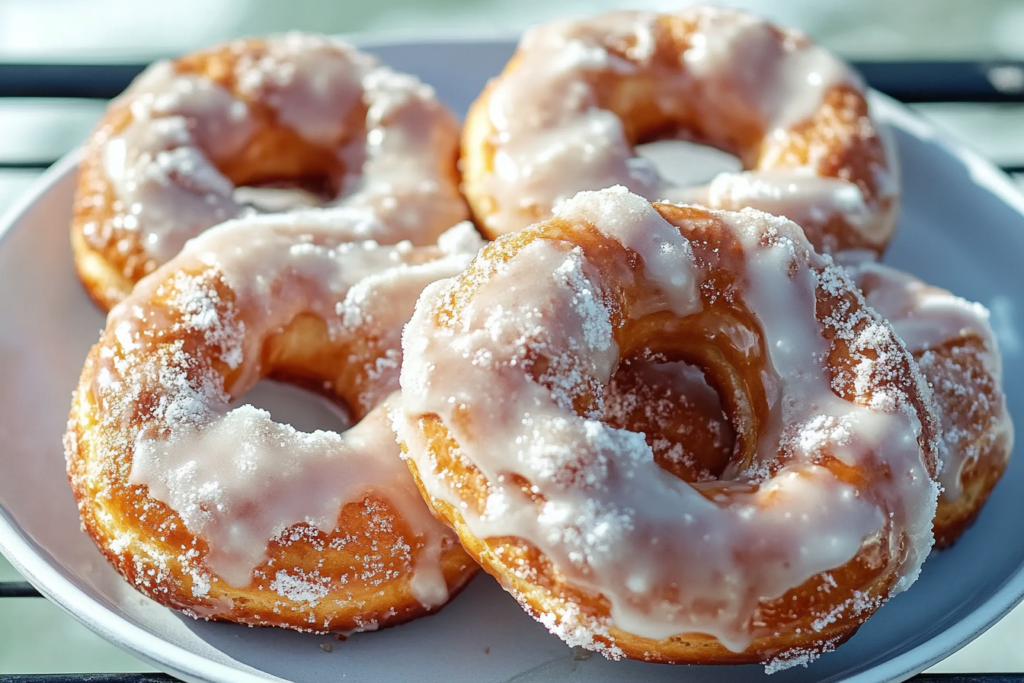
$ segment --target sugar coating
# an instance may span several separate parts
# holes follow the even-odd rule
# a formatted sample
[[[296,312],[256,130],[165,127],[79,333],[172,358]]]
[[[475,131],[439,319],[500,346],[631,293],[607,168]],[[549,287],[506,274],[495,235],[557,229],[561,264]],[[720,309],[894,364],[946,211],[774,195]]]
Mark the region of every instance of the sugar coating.
[[[281,568],[267,577],[254,570],[267,560],[268,543],[314,542],[302,529],[334,532],[341,509],[372,494],[386,499],[391,509],[365,507],[370,522],[390,530],[392,515],[400,515],[422,547],[413,554],[406,538],[379,553],[408,560],[410,589],[423,606],[434,607],[449,597],[440,565],[441,549],[453,543],[453,535],[429,514],[401,458],[388,415],[388,395],[397,390],[400,334],[421,289],[431,281],[460,272],[483,244],[469,223],[460,224],[443,235],[443,247],[383,246],[371,241],[349,241],[368,218],[365,210],[336,209],[324,220],[314,221],[312,212],[301,216],[264,216],[224,223],[190,241],[176,258],[140,282],[131,295],[109,313],[108,329],[92,388],[100,407],[98,418],[105,439],[87,477],[93,481],[110,481],[100,470],[114,467],[129,485],[147,487],[147,506],[163,502],[194,536],[204,538],[210,549],[201,555],[192,547],[173,558],[192,578],[192,594],[203,597],[217,580],[243,589],[255,581],[281,596],[281,607],[297,602],[313,606],[324,596],[325,578]],[[260,364],[265,342],[304,312],[324,320],[333,343],[341,349],[358,341],[365,349],[348,362],[367,365],[368,386],[356,411],[367,416],[346,432],[300,432],[250,405],[230,406],[266,373]],[[362,581],[374,586],[395,579],[367,555]],[[142,552],[142,539],[125,536],[109,546],[113,553]],[[207,618],[232,609],[228,602],[196,613]],[[77,445],[68,439],[68,458],[74,457]],[[153,576],[153,589],[169,577]]]
[[[608,659],[615,661],[623,659],[625,655],[620,648],[616,646],[608,631],[608,624],[597,622],[582,615],[578,606],[568,601],[561,601],[557,609],[558,615],[553,611],[540,614],[537,618],[551,633],[557,636],[569,646],[599,652]],[[519,601],[526,607],[528,603],[522,598],[518,597]]]
[[[683,362],[666,362],[661,358],[635,360],[620,367],[605,389],[602,419],[615,427],[638,431],[641,425],[656,462],[690,482],[714,481],[732,452],[734,432],[717,392],[708,385],[700,369]]]
[[[961,479],[966,467],[985,455],[1004,460],[1012,450],[1014,430],[1002,387],[1002,360],[988,310],[980,304],[962,299],[944,290],[930,286],[912,276],[851,252],[840,259],[863,292],[867,303],[891,323],[894,330],[917,360],[924,376],[932,387],[941,420],[940,456],[942,464],[938,479],[943,488],[943,499],[955,502],[963,492]]]
[[[649,202],[638,196],[630,193],[623,186],[616,186],[600,192],[581,192],[555,208],[554,216],[584,221],[595,226],[605,234],[615,237],[623,246],[640,254],[651,281],[665,284],[662,293],[668,303],[668,309],[680,316],[699,310],[699,298],[696,291],[697,279],[694,269],[687,267],[695,262],[689,242],[677,240],[678,231],[660,217]]]
[[[881,216],[858,184],[843,174],[820,177],[833,152],[824,144],[808,145],[805,160],[787,156],[791,143],[825,105],[826,96],[839,85],[861,91],[860,79],[843,61],[794,30],[778,28],[755,16],[738,11],[699,6],[681,9],[672,16],[637,12],[615,12],[588,19],[558,21],[533,28],[522,38],[514,66],[495,81],[489,91],[486,115],[493,131],[487,142],[493,149],[493,162],[480,188],[495,200],[483,221],[492,233],[502,234],[522,227],[580,191],[620,185],[648,199],[698,203],[717,208],[753,207],[822,226],[838,216],[871,242],[884,242],[892,228],[891,216]],[[757,170],[720,174],[710,185],[692,188],[675,187],[632,148],[623,122],[602,100],[608,89],[630,81],[658,83],[653,105],[688,127],[690,120],[699,122],[690,134],[745,158],[760,157]],[[884,164],[873,164],[872,179],[881,201],[898,196],[898,183]],[[738,142],[738,130],[754,126],[762,133],[756,145]],[[660,23],[671,18],[686,34],[686,45]],[[868,121],[862,121],[860,135],[874,135]]]
[[[312,606],[316,606],[329,592],[329,579],[325,580],[324,577],[310,577],[300,570],[293,574],[289,574],[288,570],[279,570],[270,584],[271,589],[283,597],[295,602],[305,602]]]
[[[432,89],[409,75],[398,73],[341,41],[318,35],[290,33],[266,39],[262,50],[243,40],[221,48],[235,57],[233,92],[206,76],[178,72],[174,62],[161,61],[146,70],[118,100],[129,107],[133,118],[125,130],[103,141],[102,163],[122,213],[114,217],[115,227],[138,234],[141,247],[154,264],[164,263],[180,250],[186,240],[223,221],[284,202],[282,208],[318,200],[292,191],[290,195],[272,191],[267,204],[261,204],[259,192],[237,192],[233,182],[218,170],[256,141],[268,124],[258,117],[259,105],[269,105],[278,123],[296,131],[303,139],[337,156],[345,171],[338,195],[326,204],[374,210],[379,219],[366,238],[392,244],[408,238],[419,244],[432,244],[441,232],[466,216],[466,209],[445,165],[457,145],[457,127],[451,114],[438,102]]]
[[[728,470],[722,481],[701,483],[703,493],[658,466],[644,435],[607,424],[600,401],[620,359],[617,343],[593,344],[593,330],[614,324],[608,306],[580,306],[580,282],[559,275],[569,270],[591,278],[590,290],[603,293],[611,285],[593,268],[577,265],[581,253],[565,240],[533,239],[509,258],[472,266],[462,278],[473,295],[462,299],[461,280],[439,281],[426,288],[403,337],[402,410],[394,421],[429,494],[459,510],[474,538],[518,537],[540,550],[570,586],[602,594],[611,607],[607,623],[581,614],[563,623],[549,614],[538,617],[562,637],[587,648],[605,649],[609,626],[655,641],[685,633],[708,633],[737,653],[762,634],[754,623],[759,605],[846,563],[883,534],[888,548],[903,548],[894,593],[912,584],[931,548],[937,489],[929,470],[936,445],[924,437],[922,418],[909,397],[929,392],[902,345],[882,320],[864,305],[845,272],[811,250],[798,226],[786,220],[750,211],[711,214],[728,229],[748,268],[732,291],[706,295],[740,297],[760,325],[770,364],[763,374],[771,412],[750,467]],[[669,313],[682,317],[701,313],[709,263],[699,262],[683,234],[620,187],[579,195],[558,208],[561,220],[594,227],[627,246],[640,230],[663,237],[635,250],[653,290],[665,293],[658,306],[642,306],[642,315]],[[483,492],[453,488],[416,425],[422,415],[438,415],[458,445],[458,457],[476,467],[489,483]],[[825,452],[856,469],[889,468],[892,478],[860,489],[838,478],[820,457]],[[856,353],[855,377],[825,366],[830,347],[825,335],[845,342]],[[832,314],[816,319],[817,296],[837,296]],[[532,565],[511,564],[509,571],[527,581],[534,577]],[[869,405],[838,397],[852,384]],[[461,302],[453,319],[441,314],[453,299]],[[826,625],[833,608],[814,616]],[[487,497],[481,510],[475,502],[477,494]],[[528,482],[528,492],[513,481]]]
[[[793,648],[767,662],[764,666],[765,675],[771,675],[775,673],[799,666],[806,668],[824,654],[834,651],[838,643],[834,640],[826,640],[816,649],[800,648]]]

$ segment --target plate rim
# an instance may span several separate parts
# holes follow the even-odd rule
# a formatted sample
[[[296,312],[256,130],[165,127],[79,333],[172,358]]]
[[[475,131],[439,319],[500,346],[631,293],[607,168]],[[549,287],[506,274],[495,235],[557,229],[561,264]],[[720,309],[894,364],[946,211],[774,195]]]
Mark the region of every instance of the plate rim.
[[[954,654],[983,634],[1024,601],[1024,563],[1022,563],[987,600],[943,631],[898,656],[880,662],[875,666],[842,680],[846,683],[872,683],[880,679],[868,675],[886,668],[896,669],[880,680],[897,683],[909,679]],[[906,132],[938,146],[962,162],[979,188],[991,191],[998,199],[1019,214],[1024,215],[1024,193],[1015,186],[1010,176],[980,154],[944,131],[919,112],[883,93],[872,89],[870,93],[874,100],[882,103],[887,112]],[[934,654],[920,657],[929,650]]]
[[[15,521],[5,506],[0,503],[0,551],[32,586],[63,611],[107,641],[161,670],[188,680],[220,683],[282,681],[286,680],[237,661],[231,666],[178,646],[143,628],[94,599],[64,576],[47,558],[48,553],[37,545]],[[946,629],[900,655],[884,660],[857,674],[839,679],[849,683],[898,682],[911,677],[948,657],[971,642],[1024,601],[1024,566],[1023,562],[988,599]],[[890,119],[910,134],[936,145],[963,163],[980,189],[988,190],[1017,213],[1024,217],[1024,195],[1013,184],[1009,176],[979,154],[943,131],[919,113],[883,94],[872,91],[873,98],[882,105]],[[81,158],[81,148],[76,148],[45,170],[0,218],[0,249],[13,229],[52,187],[74,171]],[[443,35],[345,37],[365,49],[450,45],[457,46],[506,44],[516,39],[501,32],[458,37]]]
[[[177,646],[137,625],[98,602],[61,574],[46,558],[46,554],[14,521],[6,506],[0,503],[0,552],[25,579],[46,598],[77,621],[107,641],[161,670],[193,681],[239,681],[239,674],[250,676],[252,682],[279,681],[285,680],[257,670],[239,670]],[[31,210],[42,197],[77,168],[82,156],[82,148],[75,148],[44,171],[12,206],[0,216],[0,249],[7,240],[13,227]],[[216,678],[206,675],[214,669],[222,670]]]

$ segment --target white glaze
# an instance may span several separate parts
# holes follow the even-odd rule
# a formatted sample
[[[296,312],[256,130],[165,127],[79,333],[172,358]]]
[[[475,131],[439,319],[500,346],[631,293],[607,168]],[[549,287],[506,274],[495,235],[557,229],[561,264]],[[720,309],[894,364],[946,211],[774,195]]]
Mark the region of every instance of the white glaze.
[[[985,307],[929,285],[908,274],[856,254],[849,254],[840,260],[848,269],[870,305],[889,321],[908,349],[919,361],[924,377],[933,384],[956,382],[956,387],[942,387],[943,391],[936,391],[936,401],[941,419],[942,435],[939,444],[943,466],[938,477],[944,499],[954,502],[962,493],[961,477],[966,466],[981,457],[983,448],[1010,453],[1014,437],[1013,423],[1006,406],[1002,386],[1002,362],[998,344]],[[987,379],[973,376],[966,366],[952,366],[932,352],[953,342],[971,337],[980,338],[984,348],[977,352],[984,368],[994,384],[994,397],[982,390],[990,384]],[[959,414],[967,413],[973,404],[979,404],[989,423],[976,425],[976,429],[989,435],[988,439],[978,439],[957,423]]]
[[[127,445],[135,451],[129,482],[149,486],[149,495],[177,512],[191,533],[204,536],[210,544],[205,567],[231,585],[248,586],[253,570],[266,559],[267,543],[302,521],[330,532],[344,504],[359,502],[371,491],[389,501],[423,543],[410,583],[417,598],[428,607],[444,603],[448,594],[439,564],[442,544],[452,543],[452,535],[428,513],[400,457],[384,406],[379,406],[344,434],[319,431],[307,434],[273,421],[267,412],[248,406],[232,408],[229,403],[252,387],[263,374],[259,362],[264,342],[304,311],[325,319],[335,344],[350,339],[375,339],[376,357],[366,358],[370,386],[359,401],[364,412],[397,389],[401,329],[426,283],[461,272],[483,243],[467,222],[443,234],[437,247],[414,247],[407,242],[392,246],[346,241],[364,231],[373,214],[353,208],[279,216],[261,216],[222,224],[189,242],[178,257],[139,283],[132,295],[112,310],[107,321],[126,357],[121,362],[113,352],[101,354],[107,364],[98,372],[95,389],[109,404],[129,410],[139,391],[158,391],[159,407]],[[147,338],[163,329],[182,330],[205,340],[196,351],[177,346],[142,353]],[[210,285],[212,272],[234,293],[234,304],[225,303]],[[216,360],[241,371],[229,387],[212,365]],[[151,302],[167,295],[169,281],[175,294],[158,306]]]
[[[691,246],[687,241],[679,239],[677,229],[668,223],[652,209],[650,204],[636,196],[617,192],[582,193],[556,207],[555,216],[584,221],[599,227],[603,233],[613,237],[625,247],[635,252],[642,258],[647,278],[659,285],[667,305],[659,306],[660,302],[644,303],[665,308],[680,316],[698,312],[701,307],[697,290],[698,278],[692,267],[694,258]]]
[[[240,209],[232,197],[233,183],[218,171],[210,157],[229,157],[239,152],[251,135],[254,125],[245,104],[218,85],[206,79],[176,74],[170,62],[159,62],[141,74],[120,100],[129,102],[133,120],[124,131],[106,141],[103,150],[104,169],[112,184],[123,215],[115,218],[115,226],[139,232],[144,249],[161,263],[177,253],[188,238],[213,225],[236,215]],[[201,127],[193,125],[199,118],[206,124]]]
[[[700,24],[700,30],[692,35],[690,48],[682,54],[682,63],[696,77],[710,82],[727,83],[736,89],[735,95],[764,122],[765,130],[786,129],[807,120],[818,110],[829,88],[844,82],[859,83],[856,75],[836,56],[792,29],[780,29],[753,15],[742,12],[708,7],[698,7],[690,9],[689,16],[695,16]]]
[[[446,228],[466,217],[464,204],[450,175],[449,161],[457,146],[457,127],[451,114],[437,101],[432,89],[410,76],[399,74],[342,42],[321,36],[294,33],[267,39],[266,50],[254,59],[252,49],[241,43],[228,47],[241,55],[235,65],[235,94],[205,77],[176,73],[173,63],[160,62],[143,73],[118,101],[130,105],[133,119],[126,129],[103,143],[103,167],[115,190],[115,227],[139,232],[144,252],[158,265],[177,253],[185,241],[213,225],[246,212],[244,204],[233,198],[233,183],[217,170],[219,164],[237,155],[265,123],[257,122],[251,108],[256,101],[270,105],[280,123],[294,129],[306,140],[337,154],[347,172],[339,195],[330,204],[376,209],[381,219],[372,238],[386,244],[408,239],[429,245]],[[366,106],[365,117],[357,108]]]
[[[746,12],[691,6],[677,14],[698,24],[676,70],[652,61],[658,34],[665,41],[654,14],[619,12],[575,22],[557,22],[532,29],[522,40],[515,67],[493,85],[487,111],[492,128],[493,172],[480,186],[496,200],[496,211],[483,219],[490,230],[500,234],[524,227],[531,217],[545,218],[553,206],[578,192],[619,184],[648,198],[714,202],[729,185],[728,199],[742,198],[742,204],[723,204],[719,208],[797,209],[791,218],[826,220],[834,213],[852,218],[852,227],[876,241],[891,230],[891,219],[868,210],[860,186],[841,178],[819,179],[817,169],[826,151],[812,145],[805,162],[779,161],[792,130],[808,121],[822,105],[825,94],[840,83],[861,87],[858,77],[844,62],[796,32],[779,29]],[[735,142],[735,129],[753,123],[764,131],[755,150],[727,150],[761,158],[764,169],[782,164],[792,170],[783,176],[754,169],[737,178],[730,174],[713,187],[686,192],[661,176],[649,161],[637,155],[624,136],[622,120],[599,104],[599,89],[610,81],[655,79],[659,104],[665,111],[687,113],[701,122],[705,142],[727,148]],[[899,193],[884,168],[876,168],[882,199]],[[812,201],[813,208],[803,208],[801,201]]]
[[[328,534],[335,529],[339,513],[346,503],[360,502],[370,492],[388,499],[417,535],[425,535],[429,547],[439,547],[443,535],[418,499],[417,491],[400,456],[387,416],[387,406],[382,404],[344,434],[321,431],[306,434],[273,421],[269,413],[247,405],[235,409],[201,427],[183,427],[167,439],[142,438],[137,443],[129,483],[148,486],[150,497],[164,502],[179,515],[189,531],[211,542],[206,560],[210,569],[230,585],[244,587],[250,583],[252,570],[265,560],[267,541],[279,538],[288,528],[303,520]],[[416,563],[417,597],[426,606],[436,606],[448,599],[444,580],[436,561]]]
[[[749,206],[775,215],[785,216],[800,225],[823,224],[832,216],[838,215],[872,240],[884,241],[889,226],[880,223],[865,202],[863,194],[856,184],[837,178],[816,176],[800,171],[773,170],[756,172],[720,173],[706,186],[666,190],[664,199],[673,202],[702,204],[711,207],[736,210]]]
[[[869,304],[890,322],[911,353],[920,353],[937,347],[950,340],[971,335],[979,337],[990,351],[984,360],[986,367],[995,374],[1001,374],[1001,360],[995,336],[990,324],[988,310],[979,303],[968,301],[949,292],[929,285],[909,274],[867,258],[862,254],[853,253],[839,258],[838,262],[849,271]]]
[[[891,523],[889,543],[906,541],[908,555],[900,568],[896,593],[912,584],[932,544],[931,525],[937,494],[918,444],[921,423],[902,395],[877,389],[873,373],[885,374],[885,354],[904,354],[883,322],[865,311],[869,324],[861,335],[841,327],[851,344],[877,349],[882,361],[857,367],[861,391],[874,387],[875,404],[865,407],[837,398],[821,361],[828,347],[815,320],[815,288],[850,288],[840,271],[811,255],[823,276],[799,264],[799,254],[809,249],[798,227],[784,220],[751,211],[730,215],[750,267],[742,294],[763,328],[773,370],[767,376],[772,418],[759,442],[754,467],[709,484],[723,498],[720,505],[656,466],[643,435],[611,428],[592,415],[579,417],[571,408],[573,397],[582,387],[602,393],[619,356],[599,286],[580,250],[546,240],[535,240],[504,265],[494,267],[452,326],[438,326],[433,314],[454,283],[442,281],[427,287],[405,332],[402,380],[404,414],[395,421],[430,495],[455,505],[476,537],[517,536],[537,546],[573,584],[600,592],[610,601],[613,624],[634,634],[658,639],[685,632],[709,633],[737,652],[758,635],[749,622],[760,599],[778,597],[813,576],[844,564]],[[560,218],[592,222],[606,234],[630,236],[633,228],[657,229],[667,243],[646,255],[676,254],[676,270],[668,276],[653,268],[645,271],[663,291],[675,290],[676,301],[666,295],[662,310],[701,311],[696,292],[703,274],[682,237],[640,198],[617,188],[580,195],[559,207]],[[436,468],[414,421],[431,413],[441,417],[462,452],[491,482],[483,515],[466,505]],[[891,467],[893,484],[859,492],[812,461],[823,448],[857,467]],[[608,625],[588,623],[560,627],[549,617],[545,623],[565,638],[614,657],[622,654],[578,634],[599,632]],[[548,359],[555,372],[539,378],[547,387],[530,379],[528,346]],[[502,485],[513,472],[526,478],[545,502],[539,509],[519,488]],[[792,449],[783,469],[769,479],[767,469],[785,447]],[[754,492],[736,490],[729,480],[756,484]],[[675,596],[671,602],[651,598],[664,590]]]
[[[293,32],[269,40],[265,51],[255,59],[247,55],[235,66],[239,92],[249,101],[264,101],[274,109],[280,122],[295,130],[309,142],[326,147],[337,146],[344,136],[346,115],[360,103],[362,92],[361,76],[366,72],[379,66],[375,59],[325,36]]]

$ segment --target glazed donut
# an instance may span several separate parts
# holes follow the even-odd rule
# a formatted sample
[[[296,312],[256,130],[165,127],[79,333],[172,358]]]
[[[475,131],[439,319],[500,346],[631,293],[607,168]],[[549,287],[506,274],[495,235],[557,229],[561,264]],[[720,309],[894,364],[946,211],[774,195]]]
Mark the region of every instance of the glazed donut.
[[[580,194],[560,206],[552,220],[496,240],[459,277],[427,286],[403,335],[402,407],[394,422],[411,470],[431,508],[457,531],[465,548],[541,622],[569,644],[601,651],[606,657],[682,663],[767,662],[770,670],[806,662],[848,638],[886,599],[912,585],[933,544],[937,423],[926,383],[889,326],[863,302],[843,270],[813,251],[798,225],[751,209],[735,213],[649,202],[619,187]],[[720,478],[689,484],[658,467],[642,434],[606,425],[600,398],[619,361],[651,354],[692,363],[704,372],[737,428],[735,452]]]
[[[756,208],[797,221],[819,252],[863,247],[881,253],[894,231],[899,191],[893,151],[888,150],[871,119],[860,78],[836,56],[791,29],[778,28],[746,13],[707,7],[682,8],[677,14],[613,13],[586,20],[556,22],[529,30],[501,75],[491,82],[469,110],[462,137],[463,188],[481,230],[490,239],[547,218],[556,204],[582,190],[595,190],[619,184],[652,200],[695,202],[721,209]],[[747,171],[720,175],[704,188],[673,188],[647,159],[637,155],[634,145],[671,137],[691,139],[737,155]]]
[[[140,278],[175,255],[187,239],[216,224],[256,209],[249,205],[326,203],[372,210],[379,220],[363,222],[362,238],[390,245],[406,239],[418,245],[433,244],[442,232],[469,215],[458,189],[458,123],[427,86],[410,75],[400,74],[342,42],[322,36],[293,33],[278,37],[242,40],[150,66],[109,108],[86,143],[74,204],[72,236],[76,267],[90,295],[106,309],[121,300]],[[281,196],[281,185],[307,189]],[[270,187],[254,198],[249,186]]]
[[[938,441],[941,466],[938,480],[943,489],[939,499],[934,531],[938,548],[950,546],[974,520],[1006,468],[1013,446],[1014,431],[1002,388],[1002,363],[998,345],[985,308],[925,283],[901,271],[852,254],[845,254],[840,263],[846,266],[869,305],[887,319],[917,361],[922,373],[932,388],[940,419],[941,435]]]
[[[468,222],[441,235],[439,247],[381,246],[374,242],[342,243],[337,236],[359,225],[333,226],[317,231],[277,214],[228,222],[190,241],[177,257],[141,281],[129,296],[111,311],[105,332],[88,356],[74,399],[65,440],[68,473],[84,526],[106,557],[129,582],[151,598],[196,617],[321,632],[372,630],[437,609],[477,571],[451,532],[431,516],[402,461],[384,400],[397,389],[401,331],[424,284],[462,271],[482,243]],[[357,423],[345,432],[300,432],[250,405],[230,405],[264,376],[314,383],[344,403]],[[361,211],[349,210],[349,222],[365,220]],[[344,219],[346,210],[332,210],[332,221]]]

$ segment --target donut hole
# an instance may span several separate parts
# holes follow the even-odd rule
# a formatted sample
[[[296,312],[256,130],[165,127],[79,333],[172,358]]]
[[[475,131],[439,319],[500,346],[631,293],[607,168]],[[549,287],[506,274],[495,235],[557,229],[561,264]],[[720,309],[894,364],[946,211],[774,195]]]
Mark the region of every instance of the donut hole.
[[[270,180],[236,187],[233,193],[234,202],[262,213],[279,212],[302,207],[315,207],[324,205],[337,197],[338,191],[335,181],[327,175],[312,175],[288,180]]]
[[[716,147],[684,139],[674,138],[662,138],[635,145],[635,153],[653,164],[662,178],[677,187],[688,187],[707,183],[720,173],[735,173],[743,170],[743,164],[739,157]]]
[[[333,200],[341,195],[347,168],[335,146],[309,142],[297,131],[277,121],[275,115],[267,111],[266,106],[253,106],[253,114],[260,124],[241,151],[227,159],[211,154],[210,159],[235,187],[234,198],[240,204],[266,211],[277,211],[300,206],[317,206]],[[354,107],[344,128],[349,131],[360,131],[365,113],[363,107]],[[342,145],[347,141],[338,139],[335,144]]]
[[[289,424],[299,431],[310,433],[319,430],[341,432],[352,426],[354,422],[349,408],[324,390],[316,391],[311,382],[301,386],[295,383],[264,379],[243,395],[232,401],[231,408],[247,404],[265,410],[270,413],[275,422]]]
[[[654,454],[655,461],[660,467],[689,483],[713,481],[721,477],[731,459],[736,439],[735,430],[726,412],[718,392],[710,386],[700,368],[682,361],[669,361],[665,359],[634,358],[622,361],[606,388],[604,398],[604,421],[611,426],[643,433]]]
[[[248,404],[268,411],[275,422],[291,425],[300,431],[309,432],[319,430],[341,432],[355,425],[389,392],[387,386],[381,387],[379,392],[368,392],[361,364],[349,360],[358,353],[352,346],[333,344],[325,320],[317,315],[304,311],[282,328],[264,339],[259,349],[260,377],[253,385],[236,383],[247,364],[257,359],[249,359],[225,378],[232,396],[231,407]],[[369,394],[366,402],[359,402],[361,394]]]
[[[716,454],[711,460],[717,465],[712,468],[705,467],[707,474],[695,480],[684,477],[689,483],[696,484],[717,480],[738,480],[754,465],[762,431],[771,428],[771,403],[762,379],[769,366],[763,331],[743,301],[731,295],[736,285],[729,273],[719,268],[710,268],[701,289],[706,308],[700,313],[681,317],[663,312],[641,317],[630,323],[628,333],[620,337],[620,367],[645,359],[692,366],[705,385],[705,395],[715,397],[714,410],[704,412],[705,425],[709,419],[726,426],[729,437],[709,451]],[[718,257],[737,257],[730,245],[722,244],[714,248]],[[694,443],[689,436],[679,435],[684,448]],[[707,432],[705,427],[696,427],[697,434]],[[707,453],[708,445],[703,445],[701,453]],[[684,208],[674,209],[683,212],[690,209]]]
[[[247,153],[249,164],[241,165],[235,160],[221,169],[235,185],[233,196],[237,203],[264,212],[282,211],[297,207],[322,205],[334,200],[341,194],[344,176],[344,166],[336,153],[314,147],[289,131],[288,140],[256,145],[259,151]]]

